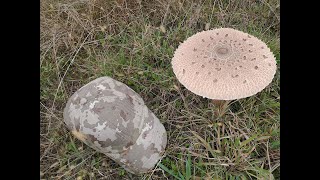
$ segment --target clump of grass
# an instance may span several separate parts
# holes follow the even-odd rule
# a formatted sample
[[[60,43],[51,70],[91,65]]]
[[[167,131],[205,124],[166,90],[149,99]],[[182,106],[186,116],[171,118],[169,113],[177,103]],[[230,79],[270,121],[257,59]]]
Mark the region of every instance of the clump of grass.
[[[186,89],[176,80],[170,66],[172,56],[179,43],[193,34],[206,28],[231,27],[250,33],[264,40],[275,54],[279,63],[280,59],[279,33],[279,2],[275,0],[268,1],[182,1],[178,0],[162,1],[129,1],[125,0],[105,1],[99,0],[77,1],[43,0],[41,4],[41,44],[40,73],[41,81],[40,98],[41,118],[40,175],[42,179],[163,179],[235,179],[279,179],[280,167],[280,143],[279,138],[280,120],[279,116],[280,98],[280,67],[272,83],[262,92],[253,97],[232,101],[229,109],[222,118],[215,118],[211,101],[197,96]],[[141,175],[132,175],[103,155],[94,151],[75,139],[65,127],[62,120],[62,112],[68,98],[81,86],[100,76],[109,76],[125,83],[140,94],[148,106],[163,123],[168,133],[168,143],[165,155],[152,172]]]

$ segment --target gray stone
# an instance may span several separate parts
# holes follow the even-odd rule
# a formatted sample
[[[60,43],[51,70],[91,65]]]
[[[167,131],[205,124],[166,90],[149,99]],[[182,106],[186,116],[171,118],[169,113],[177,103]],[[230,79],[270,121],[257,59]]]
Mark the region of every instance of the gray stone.
[[[148,108],[144,103],[143,99],[134,91],[126,85],[109,77],[102,77],[88,83],[73,94],[68,101],[64,110],[64,119],[65,123],[74,136],[92,148],[106,155],[118,163],[128,171],[135,174],[144,173],[152,169],[164,153],[167,141],[167,135],[164,127],[159,120]]]

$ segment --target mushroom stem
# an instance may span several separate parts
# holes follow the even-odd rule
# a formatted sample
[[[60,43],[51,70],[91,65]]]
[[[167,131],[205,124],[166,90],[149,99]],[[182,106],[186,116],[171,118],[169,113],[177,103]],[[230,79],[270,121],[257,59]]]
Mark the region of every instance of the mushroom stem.
[[[212,100],[212,102],[216,108],[215,115],[216,117],[220,117],[224,115],[227,109],[228,105],[230,101],[222,100]]]

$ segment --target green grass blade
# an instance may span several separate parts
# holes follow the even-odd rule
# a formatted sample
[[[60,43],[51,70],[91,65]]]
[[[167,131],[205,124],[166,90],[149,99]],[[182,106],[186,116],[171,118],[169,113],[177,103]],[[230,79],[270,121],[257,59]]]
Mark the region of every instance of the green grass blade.
[[[178,169],[178,173],[181,179],[181,180],[185,180],[184,176],[183,176],[179,170]]]
[[[186,162],[186,178],[184,179],[188,180],[191,179],[191,156],[192,155],[188,154],[188,158]]]
[[[176,179],[180,180],[184,180],[180,178],[173,172],[173,171],[168,169],[167,167],[160,163],[159,164],[158,166],[165,171],[176,178]]]
[[[210,143],[205,142],[207,141],[205,140],[196,133],[197,132],[191,131],[193,134],[195,136],[200,140],[205,147],[212,155],[213,156],[215,157],[216,153],[221,153],[221,151],[217,150],[213,150],[209,144]]]
[[[248,139],[242,142],[241,143],[240,147],[242,147],[247,144],[253,140],[258,136],[256,135],[251,136],[249,139]]]

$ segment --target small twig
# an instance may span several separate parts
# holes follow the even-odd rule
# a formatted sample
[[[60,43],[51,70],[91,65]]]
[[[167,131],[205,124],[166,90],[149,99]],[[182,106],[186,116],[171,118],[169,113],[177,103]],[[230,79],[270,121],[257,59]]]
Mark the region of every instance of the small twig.
[[[266,154],[268,162],[269,168],[269,172],[272,173],[271,169],[271,165],[270,160],[269,151],[268,144],[269,140],[268,139],[266,146]],[[270,178],[271,180],[271,177]]]

